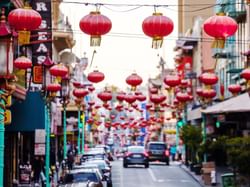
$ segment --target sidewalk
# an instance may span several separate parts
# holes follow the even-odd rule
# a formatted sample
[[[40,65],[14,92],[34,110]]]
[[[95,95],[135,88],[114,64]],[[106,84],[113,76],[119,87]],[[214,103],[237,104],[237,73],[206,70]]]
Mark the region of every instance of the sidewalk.
[[[184,164],[180,164],[180,167],[192,177],[202,186],[205,187],[212,187],[209,185],[205,185],[202,179],[201,175],[197,175],[193,172],[191,172],[189,168]],[[229,168],[223,167],[217,167],[216,170],[216,182],[217,182],[216,186],[218,187],[222,187],[221,175],[225,174],[226,173],[231,173],[231,170],[227,169]]]

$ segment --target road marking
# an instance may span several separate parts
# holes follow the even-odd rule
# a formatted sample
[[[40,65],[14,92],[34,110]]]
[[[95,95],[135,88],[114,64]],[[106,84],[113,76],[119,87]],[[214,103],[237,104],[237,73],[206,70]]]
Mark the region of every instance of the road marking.
[[[157,180],[153,172],[149,167],[148,170],[148,171],[153,181],[156,182]]]

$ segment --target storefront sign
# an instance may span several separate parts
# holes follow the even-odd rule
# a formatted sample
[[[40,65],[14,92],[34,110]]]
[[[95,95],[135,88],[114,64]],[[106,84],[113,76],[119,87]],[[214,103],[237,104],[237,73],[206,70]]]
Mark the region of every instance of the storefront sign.
[[[35,129],[35,143],[45,143],[45,138],[46,132],[45,134],[45,129]]]
[[[32,61],[35,66],[34,67],[34,75],[33,82],[37,84],[41,84],[42,82],[42,67],[38,68],[37,66],[40,65],[40,67],[45,60],[49,54],[51,59],[52,49],[52,30],[51,9],[51,0],[43,1],[45,0],[33,0],[32,3],[32,8],[38,12],[39,12],[42,18],[42,22],[38,30],[32,32],[32,42],[31,40],[32,48]]]
[[[45,144],[35,144],[34,156],[35,155],[45,155]]]

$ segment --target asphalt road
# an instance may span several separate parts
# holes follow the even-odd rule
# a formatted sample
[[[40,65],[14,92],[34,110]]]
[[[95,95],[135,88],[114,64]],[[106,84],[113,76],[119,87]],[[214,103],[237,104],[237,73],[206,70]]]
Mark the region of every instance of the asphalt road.
[[[130,166],[127,168],[122,168],[122,161],[113,161],[112,164],[112,173],[113,187],[201,187],[195,180],[179,167],[177,163],[170,163],[170,166],[167,166],[161,163],[151,163],[148,169],[140,166]]]

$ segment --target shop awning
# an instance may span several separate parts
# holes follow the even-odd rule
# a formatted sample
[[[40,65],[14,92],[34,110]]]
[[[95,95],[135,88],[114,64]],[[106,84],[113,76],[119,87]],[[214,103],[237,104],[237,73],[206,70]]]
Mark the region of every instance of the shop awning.
[[[213,106],[206,108],[208,109],[202,110],[202,113],[208,114],[225,113],[243,112],[250,112],[250,98],[248,93],[244,93],[244,94],[232,98],[217,104]]]

